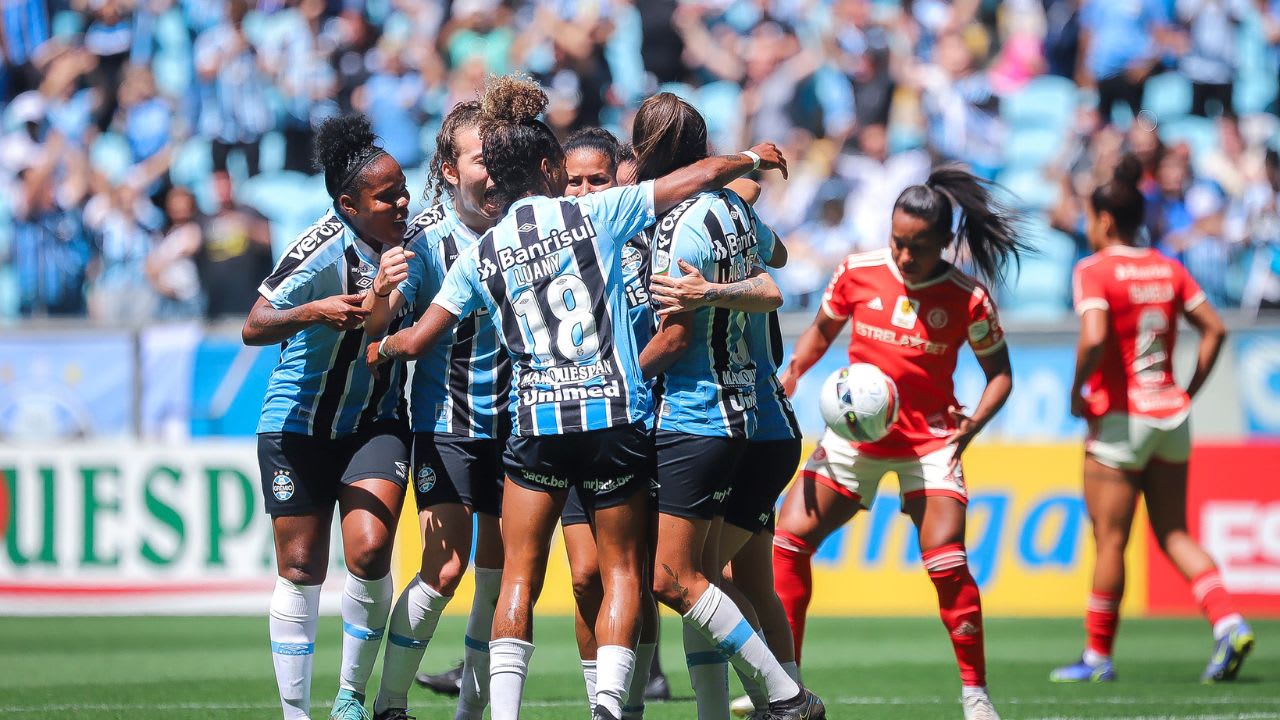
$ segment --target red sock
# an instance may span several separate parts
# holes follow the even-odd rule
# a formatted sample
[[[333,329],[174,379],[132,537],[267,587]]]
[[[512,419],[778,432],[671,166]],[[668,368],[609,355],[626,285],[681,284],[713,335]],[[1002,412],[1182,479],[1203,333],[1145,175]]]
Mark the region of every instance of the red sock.
[[[1091,593],[1088,603],[1085,619],[1086,641],[1086,649],[1103,656],[1111,657],[1119,620],[1119,607],[1122,595],[1096,592]]]
[[[792,632],[796,663],[800,663],[807,609],[813,596],[811,559],[814,549],[804,541],[784,531],[777,531],[775,538],[773,562],[775,589],[780,599]]]
[[[1192,590],[1195,598],[1211,624],[1215,624],[1226,616],[1239,613],[1233,599],[1224,586],[1218,570],[1214,568],[1199,575],[1192,579]]]
[[[937,591],[941,618],[952,642],[963,685],[967,687],[984,687],[986,683],[981,606],[979,590],[968,569],[965,549],[962,543],[952,543],[923,553],[922,560]]]

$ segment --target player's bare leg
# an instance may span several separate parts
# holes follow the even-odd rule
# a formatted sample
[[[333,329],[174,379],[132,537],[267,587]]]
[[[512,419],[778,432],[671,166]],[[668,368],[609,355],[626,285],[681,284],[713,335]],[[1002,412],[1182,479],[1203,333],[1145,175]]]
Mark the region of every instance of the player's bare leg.
[[[984,632],[979,589],[969,570],[964,542],[966,521],[965,504],[956,498],[942,495],[926,495],[904,500],[904,509],[917,528],[923,561],[937,592],[941,619],[948,632],[960,671],[962,686],[962,704],[966,720],[999,720],[986,691]]]
[[[490,673],[491,717],[495,720],[516,720],[519,715],[528,664],[534,648],[532,641],[532,612],[543,586],[551,539],[565,501],[566,491],[547,492],[528,489],[509,481],[505,484],[503,501],[504,571],[490,639]]]
[[[1253,634],[1236,607],[1235,601],[1225,588],[1216,565],[1200,544],[1188,532],[1186,522],[1187,488],[1187,464],[1152,460],[1143,474],[1142,483],[1149,520],[1161,550],[1192,585],[1193,594],[1212,626],[1215,643],[1214,651],[1201,679],[1206,682],[1234,680],[1244,659],[1252,650],[1255,642]]]
[[[321,586],[326,578],[329,555],[332,509],[317,513],[295,516],[275,516],[272,520],[278,578],[270,603],[269,628],[273,662],[285,720],[301,720],[309,718],[312,671]]]
[[[418,514],[420,536],[423,540],[423,548],[418,572],[402,592],[392,613],[381,684],[374,708],[380,720],[389,710],[406,708],[408,691],[426,648],[433,636],[442,612],[450,601],[467,568],[471,550],[471,511],[460,503],[443,503],[421,509]]]
[[[338,697],[329,717],[344,720],[356,720],[370,717],[364,706],[367,684],[386,630],[394,596],[394,588],[390,573],[393,540],[404,498],[405,488],[388,480],[375,478],[356,481],[343,487],[339,494],[339,511],[344,553],[348,575],[341,604],[343,627],[343,654]]]
[[[594,706],[595,701],[597,660],[597,641],[595,635],[595,625],[601,606],[603,594],[595,537],[590,524],[576,523],[564,526],[562,530],[571,576],[571,584],[575,602],[575,636],[582,665],[585,685],[590,705]]]
[[[806,616],[813,592],[811,562],[812,555],[826,538],[854,517],[861,508],[860,501],[809,478],[802,476],[788,489],[779,513],[774,541],[773,562],[775,588],[789,621],[794,642],[794,659],[800,663]]]
[[[596,531],[596,549],[603,592],[599,611],[594,624],[594,634],[597,642],[598,680],[594,699],[595,717],[616,719],[622,718],[636,661],[635,649],[642,622],[643,583],[646,578],[645,559],[647,553],[648,487],[638,487],[623,504],[590,511]]]

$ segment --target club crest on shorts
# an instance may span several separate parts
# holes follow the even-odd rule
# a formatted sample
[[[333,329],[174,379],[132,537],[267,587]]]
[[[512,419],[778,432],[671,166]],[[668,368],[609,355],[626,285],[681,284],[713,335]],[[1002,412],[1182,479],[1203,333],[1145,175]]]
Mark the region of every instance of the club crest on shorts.
[[[423,465],[418,469],[415,486],[418,492],[424,493],[428,492],[433,488],[437,481],[437,476],[435,470],[429,465]]]
[[[277,469],[274,474],[272,485],[272,494],[279,502],[285,502],[291,499],[295,493],[295,486],[288,470]]]

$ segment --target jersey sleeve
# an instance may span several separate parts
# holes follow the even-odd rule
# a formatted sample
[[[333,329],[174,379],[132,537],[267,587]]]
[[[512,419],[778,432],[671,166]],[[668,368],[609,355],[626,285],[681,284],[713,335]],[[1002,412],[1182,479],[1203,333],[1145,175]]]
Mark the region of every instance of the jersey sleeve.
[[[616,187],[588,195],[579,201],[587,210],[594,220],[603,226],[616,239],[619,253],[626,240],[656,222],[656,216],[654,202],[654,181],[646,181],[636,185]]]
[[[1207,297],[1195,279],[1185,267],[1178,262],[1177,266],[1178,286],[1178,298],[1183,312],[1190,312],[1207,301]]]
[[[850,292],[853,279],[849,269],[848,261],[847,259],[838,266],[824,292],[821,307],[823,312],[831,318],[837,320],[847,320],[852,314],[853,304],[850,298]]]
[[[442,287],[431,303],[442,307],[457,317],[461,318],[480,308],[482,301],[479,288],[479,279],[477,259],[479,245],[476,245],[459,257],[444,278]]]
[[[755,230],[758,244],[757,251],[760,263],[767,266],[772,260],[777,241],[777,236],[773,229],[759,218],[753,207],[747,206],[752,226]]]
[[[987,290],[983,286],[978,286],[971,297],[967,325],[967,335],[968,341],[975,355],[981,358],[996,352],[1006,345],[1005,335],[998,316],[998,312]]]
[[[284,310],[299,306],[317,299],[321,294],[317,286],[317,274],[311,265],[300,269],[296,263],[286,256],[282,258],[272,273],[260,285],[258,291],[275,309]]]
[[[1096,270],[1097,264],[1090,264],[1078,263],[1073,272],[1073,302],[1076,313],[1082,316],[1089,310],[1109,310],[1109,303],[1107,299],[1101,273]]]
[[[429,264],[435,260],[435,254],[425,241],[416,239],[406,244],[406,249],[414,253],[414,256],[407,261],[408,269],[408,275],[397,288],[404,299],[406,306],[412,307],[418,297],[432,295],[433,288],[428,287],[430,280]]]
[[[714,255],[711,239],[701,227],[694,223],[683,223],[676,229],[669,258],[665,259],[660,269],[656,261],[653,270],[654,274],[666,274],[674,278],[683,276],[678,260],[682,260],[698,269],[704,277],[714,279],[716,271]]]

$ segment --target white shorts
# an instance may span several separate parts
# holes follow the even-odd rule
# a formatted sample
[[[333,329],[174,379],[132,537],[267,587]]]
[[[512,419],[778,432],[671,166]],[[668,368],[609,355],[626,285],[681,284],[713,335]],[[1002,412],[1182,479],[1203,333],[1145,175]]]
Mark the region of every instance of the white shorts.
[[[829,430],[824,433],[818,446],[804,466],[802,477],[822,484],[858,502],[865,508],[869,507],[874,499],[881,479],[888,473],[895,473],[898,478],[901,502],[923,496],[948,496],[967,504],[967,492],[961,466],[952,467],[956,447],[950,444],[920,457],[903,457],[889,458],[868,456],[858,452],[851,443],[840,438]]]
[[[1166,419],[1147,418],[1112,412],[1090,423],[1090,430],[1085,445],[1086,453],[1102,464],[1120,470],[1132,472],[1144,470],[1152,459],[1172,464],[1187,463],[1191,449],[1191,439],[1188,416],[1181,415]]]

